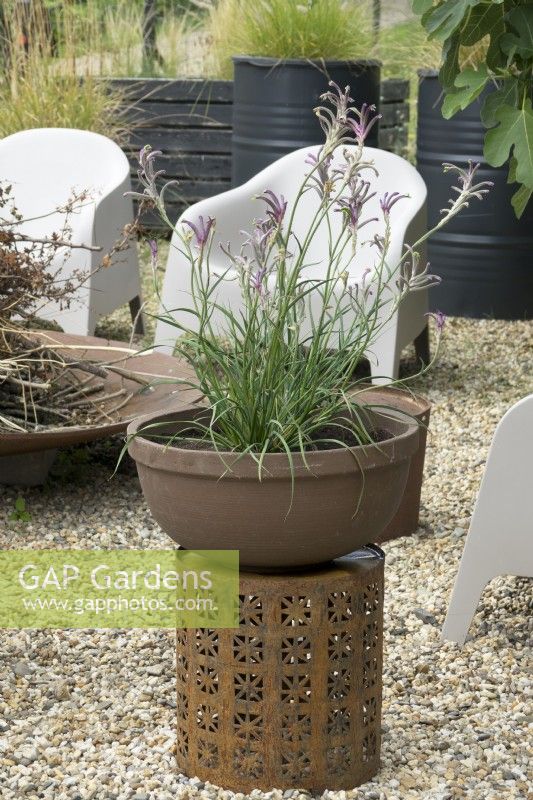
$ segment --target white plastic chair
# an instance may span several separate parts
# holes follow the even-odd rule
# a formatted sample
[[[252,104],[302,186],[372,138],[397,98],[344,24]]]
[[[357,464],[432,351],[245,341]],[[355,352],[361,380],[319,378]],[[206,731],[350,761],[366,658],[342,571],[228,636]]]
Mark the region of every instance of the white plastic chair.
[[[218,291],[217,302],[236,311],[241,303],[239,285],[234,271],[228,270],[229,262],[219,246],[230,244],[233,253],[239,253],[243,239],[242,231],[251,229],[254,218],[265,217],[265,204],[256,197],[268,188],[285,197],[289,204],[289,214],[298,189],[311,168],[305,161],[310,153],[317,153],[319,146],[301,148],[279,159],[243,185],[193,205],[181,217],[176,226],[179,231],[184,219],[194,223],[202,216],[216,218],[216,228],[211,256],[211,270],[226,277]],[[397,191],[410,197],[395,204],[391,214],[393,239],[389,255],[389,265],[395,265],[401,257],[405,243],[412,243],[426,231],[426,185],[416,169],[403,158],[382,150],[368,147],[364,151],[364,159],[373,161],[379,173],[378,177],[369,169],[363,175],[377,195],[365,205],[365,218],[380,217],[379,199],[384,193]],[[381,333],[370,352],[366,354],[370,361],[373,382],[379,383],[398,377],[401,349],[414,340],[418,356],[425,362],[429,360],[427,328],[427,291],[411,293]],[[195,326],[192,315],[174,309],[190,307],[190,265],[178,251],[179,237],[174,233],[168,259],[161,299],[161,312],[169,314],[191,329]],[[366,268],[376,262],[376,249],[368,244],[376,232],[383,232],[382,224],[370,223],[361,231],[358,252],[349,269],[349,284],[361,281]],[[315,236],[308,255],[308,275],[319,278],[324,278],[327,265],[327,236]],[[319,203],[318,193],[310,189],[304,196],[295,219],[294,231],[304,230]],[[156,328],[155,344],[170,353],[180,332],[167,322],[160,320]],[[340,214],[333,214],[333,224],[339,229],[342,223]],[[214,313],[211,320],[215,328],[221,321]],[[343,160],[340,153],[335,157],[338,164]]]
[[[463,644],[483,589],[490,580],[499,575],[533,576],[533,393],[514,405],[501,419],[494,434],[481,484],[442,633],[444,639]]]
[[[99,253],[78,249],[58,251],[50,270],[59,271],[59,279],[68,280],[78,269],[87,274],[93,271],[121,236],[124,226],[133,220],[132,199],[123,195],[131,189],[129,162],[119,146],[102,135],[78,129],[45,128],[21,131],[0,140],[0,180],[12,184],[15,203],[26,222],[17,227],[20,231],[36,237],[49,237],[52,233],[61,231],[65,218],[63,214],[48,215],[54,208],[64,206],[74,191],[88,190],[90,197],[69,219],[72,243],[101,247]],[[49,304],[38,311],[39,318],[56,321],[66,333],[93,334],[99,316],[105,315],[129,301],[132,316],[137,322],[137,331],[142,331],[140,274],[136,247],[133,242],[128,249],[116,253],[110,267],[99,270],[78,290],[69,308],[60,309],[57,304]]]

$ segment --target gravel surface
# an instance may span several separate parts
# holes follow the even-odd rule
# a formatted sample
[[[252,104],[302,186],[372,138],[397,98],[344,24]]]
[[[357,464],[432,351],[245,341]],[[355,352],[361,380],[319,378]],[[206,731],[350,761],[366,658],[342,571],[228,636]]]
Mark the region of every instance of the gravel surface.
[[[528,774],[528,725],[533,721],[529,680],[531,583],[524,579],[496,578],[485,591],[464,648],[440,640],[440,632],[493,429],[506,408],[533,389],[533,324],[525,322],[449,321],[441,357],[431,374],[416,384],[434,401],[420,528],[415,535],[386,545],[385,657],[382,768],[374,780],[350,792],[325,793],[324,797],[372,800],[508,800],[532,797]],[[174,636],[168,631],[0,631],[0,800],[27,798],[95,800],[169,800],[176,798],[233,798],[232,794],[179,775],[175,766]],[[165,548],[170,543],[149,516],[132,465],[126,463],[115,478],[108,480],[121,444],[117,441],[76,450],[64,456],[44,489],[1,490],[0,547]],[[18,494],[24,498],[30,522],[9,522]],[[255,797],[288,798],[292,794],[275,791]]]

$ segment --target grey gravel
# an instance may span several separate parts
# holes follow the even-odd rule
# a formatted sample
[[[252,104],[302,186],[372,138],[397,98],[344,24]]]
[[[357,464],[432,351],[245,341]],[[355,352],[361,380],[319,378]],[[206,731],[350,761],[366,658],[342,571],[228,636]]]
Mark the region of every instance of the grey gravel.
[[[159,664],[150,666],[146,669],[146,673],[151,676],[160,677],[164,672],[165,668],[163,664]]]
[[[38,759],[39,755],[38,750],[34,747],[30,745],[25,745],[13,751],[13,759],[15,763],[20,764],[24,766],[28,766],[32,763]]]
[[[437,623],[435,616],[428,611],[424,609],[420,608],[415,608],[412,613],[425,624],[436,625]]]
[[[35,671],[35,667],[27,663],[22,661],[18,661],[12,665],[12,671],[15,676],[26,678],[32,675]]]
[[[511,404],[533,390],[533,326],[531,322],[449,321],[439,361],[430,375],[415,384],[433,400],[420,526],[416,534],[387,544],[382,760],[380,774],[359,789],[325,793],[323,800],[527,800],[530,791],[531,691],[530,666],[531,620],[531,581],[499,576],[485,589],[465,647],[442,642],[440,633],[492,434],[499,418]],[[1,630],[0,639],[0,799],[79,800],[240,800],[244,798],[177,774],[175,758],[175,642],[171,631],[62,630]],[[133,467],[125,463],[115,478],[109,480],[121,442],[92,445],[80,476],[52,479],[44,489],[0,489],[0,547],[5,548],[166,548],[169,543],[147,511]],[[32,518],[28,523],[13,523],[7,519],[20,493]],[[253,792],[253,798],[282,800],[284,792]],[[35,666],[35,672],[21,677],[13,670],[18,663]],[[435,623],[421,620],[415,611],[423,610]],[[295,787],[294,800],[307,796]],[[109,323],[120,328],[120,314]]]

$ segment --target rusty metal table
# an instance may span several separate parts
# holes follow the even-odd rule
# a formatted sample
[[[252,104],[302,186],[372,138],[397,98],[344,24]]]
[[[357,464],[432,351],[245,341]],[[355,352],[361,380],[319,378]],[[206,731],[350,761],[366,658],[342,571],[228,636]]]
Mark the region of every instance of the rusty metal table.
[[[244,794],[254,789],[299,788],[317,792],[352,788],[370,779],[379,769],[381,713],[384,556],[378,547],[369,546],[323,569],[289,574],[263,574],[241,573],[239,605],[240,625],[239,629],[190,629],[177,631],[177,755],[180,772]]]

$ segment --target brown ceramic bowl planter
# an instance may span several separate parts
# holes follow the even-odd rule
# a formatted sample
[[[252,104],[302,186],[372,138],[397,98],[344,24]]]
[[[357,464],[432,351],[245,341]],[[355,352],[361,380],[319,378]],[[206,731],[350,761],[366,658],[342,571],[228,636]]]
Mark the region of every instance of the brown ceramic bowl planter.
[[[375,541],[382,542],[411,534],[416,531],[419,521],[420,504],[426,448],[427,432],[430,418],[431,404],[425,397],[392,387],[371,386],[362,396],[365,403],[388,406],[408,415],[419,423],[419,432],[418,447],[411,460],[408,477],[403,496],[396,512],[391,520]]]
[[[152,414],[129,424],[129,452],[136,462],[143,492],[153,516],[166,532],[183,547],[194,549],[239,549],[241,568],[262,571],[289,570],[328,562],[377,539],[393,517],[403,496],[411,460],[418,447],[418,425],[404,415],[374,415],[376,424],[389,433],[390,438],[375,445],[308,452],[308,469],[297,452],[293,458],[294,490],[291,503],[291,469],[285,454],[266,454],[262,481],[258,479],[257,464],[250,455],[222,454],[228,470],[217,452],[185,449],[152,441],[141,434],[146,424],[167,423],[156,432],[174,434],[192,417],[189,411],[174,414]]]

